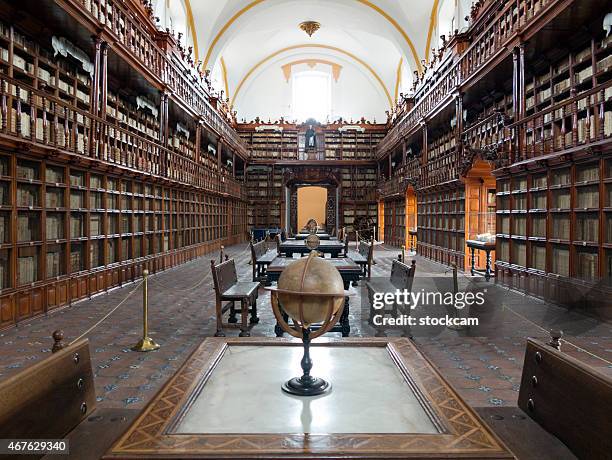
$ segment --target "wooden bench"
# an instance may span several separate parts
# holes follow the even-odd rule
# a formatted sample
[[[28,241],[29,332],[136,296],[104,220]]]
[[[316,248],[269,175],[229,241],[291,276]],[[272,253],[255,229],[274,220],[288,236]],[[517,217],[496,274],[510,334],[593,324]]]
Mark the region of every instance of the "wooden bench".
[[[70,454],[65,456],[48,454],[44,459],[71,458],[82,460],[92,460],[101,458],[111,445],[127,428],[141,411],[137,409],[117,408],[97,408],[88,340],[83,339],[69,345],[63,345],[63,331],[56,331],[52,334],[55,341],[51,355],[0,383],[0,433],[7,438],[20,439],[65,439],[68,443]],[[21,455],[17,458],[26,460],[42,458],[42,455]]]
[[[362,241],[360,241],[358,251],[348,251],[348,256],[354,261],[362,267],[364,277],[370,280],[371,274],[371,268],[373,256],[373,244]]]
[[[612,378],[598,371],[592,367],[562,352],[558,334],[554,335],[549,343],[534,339],[528,338],[519,392],[518,405],[524,412],[546,430],[558,438],[579,458],[610,458],[612,451]]]
[[[398,260],[393,260],[391,272],[389,279],[375,278],[368,281],[366,283],[370,305],[370,314],[368,323],[376,329],[375,336],[380,337],[386,336],[385,329],[397,328],[402,329],[403,335],[410,336],[410,326],[387,326],[375,324],[374,318],[387,316],[392,317],[397,317],[401,315],[410,315],[410,308],[394,304],[390,306],[379,309],[374,308],[374,294],[394,293],[397,291],[411,291],[417,264],[414,260],[408,265]]]
[[[260,282],[265,280],[267,267],[278,255],[277,251],[269,250],[267,241],[263,240],[257,243],[250,242],[252,269],[252,281],[256,281]]]
[[[257,300],[260,282],[239,282],[237,275],[234,259],[229,259],[215,266],[215,261],[211,259],[211,269],[212,273],[216,299],[216,314],[217,328],[215,336],[226,336],[223,332],[223,328],[239,328],[241,332],[238,336],[245,337],[250,336],[250,328],[259,322],[257,315]],[[241,323],[237,324],[235,304],[236,300],[240,302]],[[229,316],[227,324],[223,322],[223,314],[229,310]],[[247,317],[250,311],[251,316],[247,324]],[[223,302],[228,302],[224,307]]]
[[[3,439],[62,439],[94,410],[96,402],[89,348],[87,338],[58,350],[48,357],[0,383],[0,432]],[[19,458],[39,458],[43,455],[27,455]]]
[[[476,411],[520,460],[538,460],[545,458],[564,460],[609,458],[612,451],[612,417],[612,379],[586,364],[564,353],[560,348],[559,334],[552,334],[550,342],[529,338],[527,341],[518,401],[519,407],[475,407]]]

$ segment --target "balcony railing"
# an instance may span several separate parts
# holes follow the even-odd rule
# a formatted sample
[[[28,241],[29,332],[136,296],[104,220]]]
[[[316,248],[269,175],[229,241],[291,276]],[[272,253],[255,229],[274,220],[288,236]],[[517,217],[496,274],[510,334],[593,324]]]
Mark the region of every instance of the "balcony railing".
[[[153,77],[168,85],[174,96],[178,98],[195,112],[201,116],[206,124],[224,138],[225,142],[241,156],[246,159],[247,149],[244,142],[230,125],[228,121],[211,106],[208,100],[208,92],[201,79],[191,67],[187,66],[182,62],[171,52],[166,53],[157,44],[149,31],[145,30],[139,23],[137,19],[120,0],[65,0],[74,5],[78,11],[82,12],[97,23],[101,29],[111,33],[116,39],[118,45],[137,60],[144,69],[148,69]]]
[[[387,180],[379,183],[379,189],[381,197],[386,197],[398,195],[404,195],[406,191],[406,187],[407,183],[404,177],[402,168],[399,168],[394,176]]]
[[[422,169],[421,179],[420,177],[419,187],[427,187],[441,184],[459,179],[460,149],[454,147],[454,149],[432,158],[428,158],[428,160]]]
[[[206,191],[229,195],[240,198],[244,196],[239,183],[229,176],[221,175],[195,160],[195,151],[190,158],[164,147],[129,130],[116,125],[77,108],[60,99],[35,89],[24,83],[3,76],[0,80],[0,133],[19,140],[29,141],[41,146],[110,164],[114,164],[144,174],[171,180],[183,184],[200,188]]]
[[[513,130],[509,127],[510,123],[510,117],[500,111],[496,111],[474,123],[464,130],[462,134],[463,147],[468,153],[477,151],[482,153],[486,156],[490,156],[494,155],[508,159],[512,157],[515,149],[512,134]]]
[[[471,32],[474,37],[470,46],[460,57],[457,62],[449,67],[429,89],[427,85],[423,91],[417,91],[414,107],[398,122],[393,127],[377,148],[378,157],[382,157],[386,152],[414,130],[424,118],[444,100],[453,93],[455,88],[459,86],[466,80],[474,77],[481,68],[500,52],[505,50],[504,44],[512,37],[531,23],[544,11],[560,0],[515,0],[507,2],[499,2],[504,6],[492,18],[490,22],[484,23],[481,30],[475,30]]]
[[[511,158],[513,162],[520,161],[612,138],[612,113],[609,109],[606,113],[606,103],[612,101],[612,79],[592,89],[581,94],[558,103],[525,118],[509,127],[517,131],[519,137],[518,144],[518,154]]]

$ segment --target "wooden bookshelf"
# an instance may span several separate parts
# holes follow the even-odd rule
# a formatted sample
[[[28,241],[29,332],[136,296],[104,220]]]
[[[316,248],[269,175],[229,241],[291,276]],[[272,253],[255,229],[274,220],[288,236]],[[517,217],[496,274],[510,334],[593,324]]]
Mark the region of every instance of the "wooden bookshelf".
[[[433,191],[417,195],[417,203],[418,253],[424,256],[445,264],[455,264],[461,269],[465,264],[465,189],[461,184],[445,190]]]
[[[244,240],[247,230],[246,203],[208,194],[198,191],[157,185],[67,165],[0,151],[0,182],[3,193],[0,212],[0,280],[2,287],[0,298],[10,298],[25,287],[30,292],[41,292],[47,303],[41,307],[44,312],[91,293],[87,285],[70,287],[75,278],[90,277],[99,271],[125,272],[126,266],[136,264],[143,266],[151,263],[155,270],[155,262],[168,253],[180,253],[190,249],[196,255],[204,246],[219,245],[225,242]],[[33,304],[26,308],[22,305],[18,311],[3,319],[3,325],[38,313]],[[93,290],[114,285],[112,277]],[[64,291],[63,297],[56,297],[58,286]]]
[[[307,126],[291,124],[271,124],[251,123],[249,124],[239,124],[237,128],[241,138],[249,145],[250,159],[255,160],[284,160],[291,159],[306,160],[310,159],[323,160],[372,160],[378,144],[386,134],[386,127],[382,125],[369,125],[359,126],[359,129],[343,129],[344,124],[324,125],[315,127],[318,143],[317,147],[316,158],[309,158],[305,155],[304,136]]]
[[[523,272],[557,278],[572,278],[593,283],[609,274],[609,237],[612,221],[608,215],[609,198],[600,194],[609,192],[610,172],[610,159],[587,160],[568,166],[563,165],[502,179],[501,190],[497,192],[498,215],[498,247],[503,255],[498,262],[502,276],[511,277],[513,272]]]

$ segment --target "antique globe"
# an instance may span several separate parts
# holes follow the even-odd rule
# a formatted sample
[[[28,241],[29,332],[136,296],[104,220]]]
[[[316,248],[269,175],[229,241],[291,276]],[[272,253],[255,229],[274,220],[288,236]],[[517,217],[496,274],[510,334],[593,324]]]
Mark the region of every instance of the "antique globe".
[[[330,390],[331,386],[327,381],[310,376],[312,364],[309,353],[310,341],[328,331],[337,323],[343,311],[345,295],[342,277],[334,266],[319,256],[315,250],[307,257],[296,260],[284,269],[278,281],[278,287],[270,289],[273,311],[280,326],[291,335],[302,339],[304,347],[304,356],[301,363],[304,374],[300,377],[293,378],[283,384],[282,389],[291,394],[303,396],[312,396],[321,394]],[[291,324],[285,320],[284,313],[291,319]]]
[[[313,233],[316,234],[318,229],[318,224],[316,220],[312,218],[308,220],[308,221],[306,224],[306,228],[309,233]]]

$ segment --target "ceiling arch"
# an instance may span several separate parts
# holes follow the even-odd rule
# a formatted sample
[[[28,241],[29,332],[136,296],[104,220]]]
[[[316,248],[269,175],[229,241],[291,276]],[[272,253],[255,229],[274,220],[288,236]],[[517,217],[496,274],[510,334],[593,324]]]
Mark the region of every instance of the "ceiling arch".
[[[191,31],[191,36],[193,44],[194,55],[196,60],[200,59],[199,58],[199,50],[197,34],[193,13],[191,6],[190,0],[183,0],[184,2],[187,19],[189,27]]]
[[[350,69],[347,74],[356,79],[353,85],[350,78],[342,79],[333,88],[337,113],[350,114],[352,109],[379,117],[396,101],[400,93],[411,92],[414,71],[421,70],[422,62],[430,60],[431,48],[438,46],[437,34],[447,31],[440,23],[446,20],[440,16],[441,5],[455,5],[455,22],[463,13],[463,5],[471,0],[170,0],[153,0],[168,4],[183,3],[193,18],[194,48],[199,45],[198,58],[210,73],[213,86],[230,98],[239,114],[244,110],[252,115],[258,108],[264,116],[274,104],[280,112],[287,113],[291,95],[287,90],[273,85],[283,85],[272,67],[273,62],[286,59],[283,49],[300,59],[312,59],[316,54],[334,60],[341,59]],[[306,21],[317,21],[321,27],[308,37],[298,25]],[[250,100],[245,99],[246,90],[252,89],[260,94],[249,94]],[[367,102],[352,103],[350,96],[363,99]]]
[[[383,80],[369,64],[360,58],[351,53],[340,48],[328,45],[318,44],[310,44],[306,43],[283,48],[268,55],[252,66],[240,80],[232,96],[230,105],[233,105],[237,96],[247,80],[252,76],[254,72],[264,64],[274,58],[290,50],[314,48],[331,50],[337,52],[346,56],[368,70],[368,71],[380,85],[388,101],[390,108],[393,104],[393,100],[390,93]]]
[[[357,3],[366,6],[380,14],[384,19],[392,25],[403,38],[409,48],[416,67],[419,71],[422,71],[422,67],[418,53],[415,46],[407,33],[393,17],[380,7],[368,0],[351,0]],[[220,29],[212,40],[203,62],[203,67],[207,69],[214,52],[219,42],[223,36],[234,23],[238,19],[252,9],[269,0],[253,0],[234,14]]]

